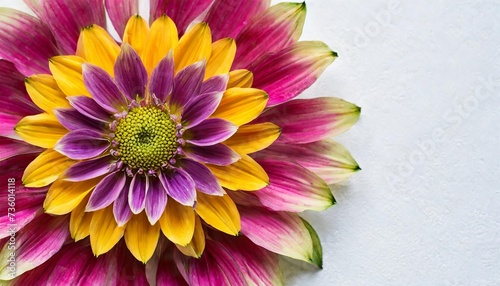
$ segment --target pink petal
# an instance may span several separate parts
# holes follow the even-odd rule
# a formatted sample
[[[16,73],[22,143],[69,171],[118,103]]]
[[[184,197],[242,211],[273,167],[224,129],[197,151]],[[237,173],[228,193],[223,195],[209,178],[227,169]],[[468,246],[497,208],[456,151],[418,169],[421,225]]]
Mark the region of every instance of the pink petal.
[[[112,204],[118,197],[122,192],[126,192],[126,174],[122,171],[117,171],[110,174],[105,177],[97,184],[95,188],[92,192],[86,207],[86,212],[99,210],[104,208]]]
[[[115,63],[114,70],[115,78],[117,85],[129,100],[135,100],[137,96],[143,98],[145,95],[145,91],[148,80],[147,72],[138,54],[129,44],[126,43],[121,45],[121,51]]]
[[[0,107],[0,112],[25,116],[37,114],[42,112],[31,100],[26,91],[25,82],[25,76],[19,72],[13,63],[2,59],[0,59],[0,94],[2,94],[3,101]]]
[[[238,129],[238,127],[232,123],[223,119],[217,118],[211,118],[207,119],[196,126],[187,130],[185,134],[186,138],[190,138],[186,141],[192,144],[199,146],[210,146],[224,141],[233,135]]]
[[[125,98],[109,74],[100,67],[87,63],[82,65],[84,82],[87,89],[93,97],[94,100],[103,108],[109,112],[114,113],[125,110],[128,104]]]
[[[156,278],[157,285],[171,285],[184,286],[188,286],[187,282],[185,281],[183,277],[179,272],[176,266],[173,255],[172,251],[166,251],[160,256],[157,267]]]
[[[9,138],[14,139],[20,140],[20,138],[17,134],[14,129],[17,124],[23,117],[21,116],[3,113],[0,113],[0,136]]]
[[[150,23],[165,14],[171,18],[175,22],[180,35],[184,32],[190,23],[205,10],[206,10],[213,0],[150,0]]]
[[[19,155],[24,154],[37,154],[41,153],[44,149],[20,141],[4,137],[0,137],[0,161]]]
[[[125,1],[121,0],[105,0],[105,6],[111,20],[115,29],[121,37],[123,36],[126,25],[130,17],[131,17],[139,12],[139,0],[129,0]]]

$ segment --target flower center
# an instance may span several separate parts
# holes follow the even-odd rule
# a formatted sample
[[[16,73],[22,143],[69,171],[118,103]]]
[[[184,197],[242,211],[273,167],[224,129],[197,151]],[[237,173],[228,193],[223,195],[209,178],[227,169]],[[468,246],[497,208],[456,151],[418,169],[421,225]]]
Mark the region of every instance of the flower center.
[[[148,106],[146,107],[138,107],[131,109],[125,117],[119,120],[116,129],[115,136],[115,140],[118,144],[116,149],[118,157],[132,169],[155,170],[167,164],[177,153],[178,142],[177,132],[175,122],[171,119],[169,114],[154,106]]]

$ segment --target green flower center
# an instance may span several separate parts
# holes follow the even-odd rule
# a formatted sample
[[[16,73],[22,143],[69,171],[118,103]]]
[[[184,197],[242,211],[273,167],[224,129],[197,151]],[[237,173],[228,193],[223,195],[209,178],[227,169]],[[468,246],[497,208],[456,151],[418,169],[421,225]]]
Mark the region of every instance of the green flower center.
[[[161,167],[176,155],[178,145],[177,140],[177,132],[175,122],[171,119],[169,114],[156,107],[150,106],[145,107],[137,107],[130,110],[126,117],[120,120],[117,125],[115,135],[115,139],[118,143],[117,152],[119,158],[126,164],[134,169],[154,170]]]

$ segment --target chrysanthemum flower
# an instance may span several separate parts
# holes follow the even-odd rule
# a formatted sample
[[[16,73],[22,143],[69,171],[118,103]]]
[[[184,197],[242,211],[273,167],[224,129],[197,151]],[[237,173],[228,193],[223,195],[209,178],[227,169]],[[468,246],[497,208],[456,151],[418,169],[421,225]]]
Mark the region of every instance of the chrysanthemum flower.
[[[307,210],[323,210],[336,203],[328,185],[344,179],[360,168],[344,147],[329,138],[350,128],[358,120],[360,108],[338,98],[293,99],[315,81],[336,56],[323,42],[299,42],[305,15],[305,3],[282,3],[269,8],[269,1],[203,0],[151,0],[150,25],[138,14],[138,1],[98,0],[24,0],[38,18],[15,10],[0,8],[0,89],[3,99],[0,108],[0,152],[1,182],[17,180],[15,191],[1,193],[0,279],[18,285],[105,285],[147,284],[156,285],[282,285],[278,262],[278,254],[322,265],[321,246],[315,230],[295,213]],[[105,8],[121,38],[117,43],[106,29]],[[15,198],[15,204],[8,205],[9,196]]]

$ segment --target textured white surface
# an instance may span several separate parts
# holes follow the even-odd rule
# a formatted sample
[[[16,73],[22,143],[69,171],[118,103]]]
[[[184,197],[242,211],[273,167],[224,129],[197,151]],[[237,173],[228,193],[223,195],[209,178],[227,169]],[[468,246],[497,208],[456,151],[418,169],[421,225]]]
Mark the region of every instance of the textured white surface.
[[[302,40],[323,40],[341,55],[304,96],[337,96],[356,103],[363,108],[360,122],[352,129],[336,139],[350,150],[364,170],[343,184],[332,189],[339,203],[325,212],[303,214],[318,231],[324,247],[324,270],[317,271],[305,264],[287,260],[282,263],[287,285],[500,285],[500,133],[500,1],[425,1],[307,0],[308,14]],[[20,1],[0,0],[0,6],[20,7]]]

